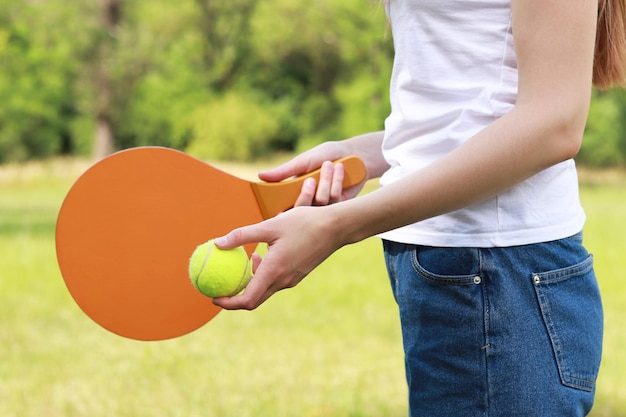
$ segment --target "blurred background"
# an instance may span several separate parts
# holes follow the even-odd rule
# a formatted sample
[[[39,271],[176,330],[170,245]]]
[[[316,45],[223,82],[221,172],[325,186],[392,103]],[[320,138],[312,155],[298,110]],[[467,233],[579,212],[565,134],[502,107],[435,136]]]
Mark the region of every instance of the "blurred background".
[[[9,417],[192,416],[329,416],[398,417],[407,415],[402,351],[395,306],[387,282],[379,243],[375,238],[340,250],[297,288],[278,294],[256,312],[222,312],[204,328],[176,340],[154,343],[133,342],[108,333],[85,317],[67,293],[56,264],[54,238],[56,214],[72,182],[94,161],[114,151],[132,146],[157,145],[178,148],[245,178],[315,144],[382,128],[388,109],[388,85],[394,48],[383,8],[376,0],[321,0],[305,3],[288,0],[148,0],[0,0],[0,415]],[[622,323],[626,310],[626,284],[623,278],[626,237],[626,91],[594,92],[584,145],[577,159],[581,173],[581,194],[588,217],[584,240],[594,255],[606,309],[605,351],[593,416],[626,417],[626,334]]]
[[[384,9],[369,0],[319,1],[305,5],[289,0],[229,0],[134,1],[126,0],[1,0],[0,5],[0,162],[21,161],[58,155],[103,155],[114,149],[145,145],[162,145],[188,151],[204,158],[251,160],[279,151],[289,151],[325,140],[341,138],[381,127],[388,108],[388,81],[392,54],[391,37],[387,35]]]

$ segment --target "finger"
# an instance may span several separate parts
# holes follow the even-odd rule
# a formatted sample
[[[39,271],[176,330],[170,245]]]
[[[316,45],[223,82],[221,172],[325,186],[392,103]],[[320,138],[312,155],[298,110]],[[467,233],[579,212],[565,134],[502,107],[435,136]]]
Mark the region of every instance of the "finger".
[[[257,268],[257,272],[250,281],[250,282],[242,294],[231,297],[221,297],[213,299],[213,304],[228,310],[237,310],[241,309],[248,310],[252,310],[258,307],[280,289],[274,286],[268,276],[263,274],[262,268]],[[263,264],[261,263],[259,267]]]
[[[252,273],[255,274],[262,260],[262,258],[257,252],[253,253],[251,258],[252,260]]]
[[[213,299],[213,304],[226,310],[253,310],[257,308],[271,297],[275,293],[270,291],[266,291],[257,296],[253,297],[249,289],[247,289],[243,294],[233,297],[222,297]],[[250,287],[250,283],[248,287]]]
[[[216,238],[213,242],[221,249],[230,249],[250,243],[269,242],[272,237],[270,236],[271,228],[265,226],[265,222],[259,223],[235,229],[223,236]]]
[[[259,281],[254,276],[242,294],[231,297],[218,297],[213,299],[213,304],[227,310],[238,310],[242,309],[247,310],[253,310],[259,306],[272,295],[270,294],[265,295],[268,292],[266,288],[256,285]]]
[[[345,172],[343,164],[339,163],[334,165],[333,169],[333,173],[331,185],[330,190],[330,203],[334,203],[339,202],[343,200],[343,183]]]
[[[302,206],[308,206],[312,205],[315,197],[317,184],[314,178],[307,178],[304,182],[302,186],[301,192],[296,201],[293,207]]]
[[[326,160],[321,167],[319,181],[315,195],[314,202],[317,205],[327,205],[330,201],[330,195],[334,169],[332,162]]]

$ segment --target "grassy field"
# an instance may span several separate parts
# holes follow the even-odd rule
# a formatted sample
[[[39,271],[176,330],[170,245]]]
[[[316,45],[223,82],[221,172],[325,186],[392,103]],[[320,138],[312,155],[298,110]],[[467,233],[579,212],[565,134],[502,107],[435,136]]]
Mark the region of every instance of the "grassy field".
[[[295,289],[281,292],[255,312],[223,312],[200,330],[176,340],[153,343],[130,341],[104,331],[82,314],[66,291],[55,260],[54,237],[55,218],[65,192],[85,165],[75,161],[58,161],[18,167],[0,167],[0,417],[176,417],[265,417],[398,417],[407,415],[402,353],[396,310],[387,282],[379,242],[373,239],[342,249]],[[593,416],[626,417],[626,406],[626,335],[622,325],[626,309],[626,284],[622,277],[621,259],[626,249],[626,183],[621,175],[612,178],[586,181],[582,193],[588,216],[586,243],[595,256],[606,308],[605,354]]]

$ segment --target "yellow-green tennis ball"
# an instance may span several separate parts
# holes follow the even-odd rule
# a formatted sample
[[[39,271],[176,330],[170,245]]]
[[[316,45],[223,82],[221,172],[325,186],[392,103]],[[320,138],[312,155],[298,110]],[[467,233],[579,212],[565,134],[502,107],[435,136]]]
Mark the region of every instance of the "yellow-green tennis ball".
[[[225,250],[219,249],[212,240],[197,246],[190,259],[189,266],[189,276],[195,288],[208,297],[212,298],[237,295],[246,287],[251,277],[251,263],[245,250],[241,247]]]

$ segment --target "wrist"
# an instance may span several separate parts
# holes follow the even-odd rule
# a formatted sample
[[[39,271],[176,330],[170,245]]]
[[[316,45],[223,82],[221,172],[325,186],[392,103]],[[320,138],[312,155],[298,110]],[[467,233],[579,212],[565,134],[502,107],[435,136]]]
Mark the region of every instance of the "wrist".
[[[325,224],[329,226],[327,231],[334,236],[338,242],[340,247],[350,244],[356,243],[370,236],[367,229],[368,221],[362,217],[357,209],[359,197],[353,199],[344,201],[330,205],[324,207],[325,211],[322,215],[325,220]]]

